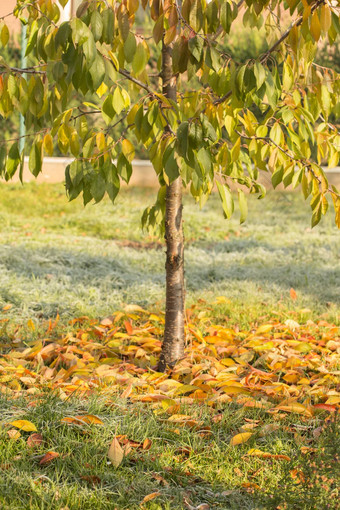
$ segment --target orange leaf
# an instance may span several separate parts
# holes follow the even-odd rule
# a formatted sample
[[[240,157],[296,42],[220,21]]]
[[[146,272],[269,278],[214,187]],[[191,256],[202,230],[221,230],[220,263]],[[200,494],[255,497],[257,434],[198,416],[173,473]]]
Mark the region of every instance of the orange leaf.
[[[161,495],[161,493],[159,492],[155,492],[153,493],[152,493],[144,497],[141,503],[142,504],[150,501]]]
[[[56,458],[60,456],[60,454],[56,452],[52,451],[50,451],[46,453],[40,461],[39,463],[40,465],[44,465],[48,464]]]
[[[290,291],[290,295],[291,299],[295,301],[297,298],[297,294],[295,290],[293,289],[295,288],[291,288]]]
[[[128,334],[131,335],[133,334],[133,328],[130,321],[125,320],[124,323],[125,328]]]
[[[248,441],[253,434],[248,432],[244,432],[246,433],[240,433],[236,435],[231,439],[230,444],[232,446],[239,445],[237,444],[242,444]]]
[[[8,304],[4,306],[2,310],[5,311],[7,311],[11,309],[13,305],[12,304]]]
[[[150,449],[152,445],[152,441],[150,439],[146,438],[143,443],[142,448],[143,446],[143,450],[148,450]]]

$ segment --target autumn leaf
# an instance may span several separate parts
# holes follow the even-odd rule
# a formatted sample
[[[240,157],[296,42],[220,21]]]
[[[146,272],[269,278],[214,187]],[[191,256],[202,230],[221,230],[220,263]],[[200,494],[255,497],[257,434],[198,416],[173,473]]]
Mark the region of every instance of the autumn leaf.
[[[41,465],[46,465],[50,463],[54,460],[60,456],[60,455],[58,452],[50,451],[43,456],[39,463]]]
[[[231,446],[235,446],[247,442],[253,434],[249,432],[243,432],[245,433],[240,433],[232,437],[231,441],[230,439],[230,444]]]
[[[62,423],[75,424],[77,425],[82,424],[91,424],[102,425],[104,424],[102,420],[98,417],[94,415],[78,415],[80,416],[68,417],[62,418],[61,421]]]
[[[10,439],[16,440],[20,438],[21,437],[21,433],[17,430],[15,429],[11,429],[7,431],[7,433]]]
[[[33,433],[35,434],[31,434],[27,439],[27,446],[31,448],[33,448],[37,447],[41,445],[43,441],[43,439],[42,435],[38,433]]]
[[[253,456],[261,458],[266,458],[280,460],[284,460],[289,461],[291,460],[289,456],[284,455],[280,454],[273,454],[266,452],[264,452],[258,449],[250,449],[245,456]]]
[[[115,437],[112,442],[109,448],[108,455],[108,457],[112,464],[116,467],[117,467],[122,463],[124,456],[124,452],[117,438]]]
[[[37,430],[36,426],[31,422],[26,420],[16,420],[12,422],[9,424],[23,431],[28,432],[36,432]]]
[[[295,288],[291,288],[290,291],[290,295],[291,299],[295,301],[297,298],[297,294],[295,290],[293,289]]]
[[[152,500],[161,495],[161,493],[159,492],[153,492],[155,493],[151,493],[144,497],[140,504],[142,504],[146,503]]]

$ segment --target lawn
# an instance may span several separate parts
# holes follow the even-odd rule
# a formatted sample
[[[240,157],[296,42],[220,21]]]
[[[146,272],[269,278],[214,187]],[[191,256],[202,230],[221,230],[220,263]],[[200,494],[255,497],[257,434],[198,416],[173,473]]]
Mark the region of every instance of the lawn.
[[[0,368],[0,508],[15,510],[121,510],[294,509],[298,510],[337,509],[339,494],[339,418],[336,409],[339,397],[340,236],[329,214],[316,229],[310,230],[310,210],[297,194],[273,193],[262,202],[252,198],[249,204],[249,220],[240,227],[237,214],[231,221],[224,221],[216,195],[201,212],[189,198],[185,198],[186,267],[188,310],[187,332],[193,354],[168,377],[153,371],[163,328],[164,284],[164,243],[140,230],[140,211],[154,200],[154,190],[124,190],[114,209],[108,201],[83,209],[80,200],[68,205],[61,185],[1,185],[0,190],[1,249],[0,268],[1,349]],[[120,465],[115,468],[106,455],[115,435],[126,453]]]

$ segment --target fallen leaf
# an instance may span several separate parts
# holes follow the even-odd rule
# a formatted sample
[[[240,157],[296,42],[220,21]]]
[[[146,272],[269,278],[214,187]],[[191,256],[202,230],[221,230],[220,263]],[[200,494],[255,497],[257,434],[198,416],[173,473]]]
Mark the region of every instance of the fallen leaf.
[[[152,445],[152,441],[150,439],[146,438],[144,441],[142,446],[143,450],[148,450],[150,449]]]
[[[117,467],[122,463],[124,456],[124,452],[117,438],[115,437],[112,442],[109,448],[108,455],[108,457],[112,464],[116,467]]]
[[[50,451],[43,456],[39,463],[40,465],[44,465],[48,464],[61,455],[58,452]]]
[[[37,447],[41,445],[43,441],[43,439],[42,435],[38,433],[33,433],[35,434],[31,434],[27,439],[27,446],[31,448],[33,448]]]
[[[279,460],[284,460],[289,461],[291,460],[289,456],[280,454],[272,454],[268,452],[264,452],[258,449],[250,449],[245,456],[253,456],[261,458],[269,458]]]
[[[153,492],[155,493],[151,493],[144,497],[140,504],[142,504],[146,503],[152,500],[161,495],[161,493],[159,492]]]
[[[243,432],[245,433],[240,433],[236,435],[230,440],[230,444],[231,446],[235,446],[247,442],[253,434],[248,432]]]
[[[11,429],[7,431],[7,433],[10,439],[16,440],[20,438],[21,437],[21,433],[16,429]]]
[[[2,310],[5,312],[11,309],[13,305],[12,304],[8,304],[4,306]]]
[[[292,300],[296,300],[297,298],[297,294],[295,290],[293,289],[295,288],[291,288],[290,291],[290,296]]]
[[[78,416],[70,417],[66,417],[62,419],[61,420],[62,423],[75,424],[95,424],[102,425],[104,424],[102,420],[98,417],[94,415],[80,415]]]
[[[31,422],[26,420],[16,420],[12,422],[9,424],[23,431],[28,432],[36,432],[37,430],[36,426]]]

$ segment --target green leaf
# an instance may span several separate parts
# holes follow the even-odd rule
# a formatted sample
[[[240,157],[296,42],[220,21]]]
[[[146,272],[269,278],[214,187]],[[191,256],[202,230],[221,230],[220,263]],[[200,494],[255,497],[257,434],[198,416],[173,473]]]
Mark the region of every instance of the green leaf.
[[[104,79],[106,70],[103,58],[98,54],[97,54],[93,63],[89,70],[93,83],[94,88],[96,91]]]
[[[115,116],[116,112],[113,106],[113,98],[112,94],[109,94],[105,100],[102,106],[102,116],[107,125],[109,125],[112,120]]]
[[[234,209],[234,203],[232,195],[230,190],[228,186],[222,184],[218,181],[216,181],[217,186],[218,190],[222,203],[223,210],[226,218],[228,219],[232,216]]]
[[[221,8],[220,17],[220,21],[223,28],[226,33],[230,33],[231,24],[233,19],[232,14],[232,10],[229,1],[227,1],[222,4]]]
[[[266,71],[264,67],[261,63],[257,61],[254,65],[254,73],[257,87],[259,90],[265,81],[266,77]]]
[[[239,206],[241,215],[240,218],[240,222],[241,224],[245,222],[248,214],[248,210],[247,199],[244,192],[243,191],[239,189],[238,192]]]
[[[133,56],[132,66],[134,73],[138,76],[145,69],[148,59],[147,53],[143,43],[139,43],[136,50],[134,57]]]
[[[136,38],[134,34],[130,31],[129,34],[124,44],[124,52],[125,58],[128,63],[131,63],[136,53],[137,46],[136,42]]]
[[[118,158],[117,165],[117,169],[118,173],[125,182],[128,184],[132,174],[132,166],[128,161],[123,154],[120,154]]]
[[[20,158],[19,147],[18,142],[15,142],[11,147],[9,151],[7,160],[6,165],[6,180],[10,179],[15,173],[20,162]]]
[[[96,203],[100,202],[104,196],[106,189],[106,185],[105,181],[99,173],[91,182],[90,186],[90,190],[93,197]]]
[[[112,103],[114,109],[118,115],[124,110],[125,106],[124,98],[121,90],[119,86],[118,85],[115,89],[113,96]]]
[[[204,43],[204,39],[202,37],[196,36],[189,39],[189,50],[190,52],[197,61],[200,62],[203,54]]]
[[[34,142],[30,151],[29,158],[29,164],[28,164],[30,172],[36,177],[38,176],[42,169],[42,143],[43,142],[39,141],[38,142]]]
[[[165,174],[168,178],[168,180],[167,184],[170,184],[179,177],[179,171],[178,164],[175,158],[175,150],[170,145],[165,151],[163,158],[163,161]]]
[[[188,142],[189,124],[186,120],[185,122],[181,123],[177,130],[177,150],[179,155],[185,158],[187,158],[188,152]]]
[[[101,14],[97,11],[99,10],[94,10],[91,16],[91,27],[93,36],[95,41],[99,41],[101,39],[103,31],[103,20]]]
[[[279,168],[279,169],[274,172],[271,179],[274,190],[278,185],[278,184],[282,182],[282,180],[284,172],[284,168],[282,167]]]

